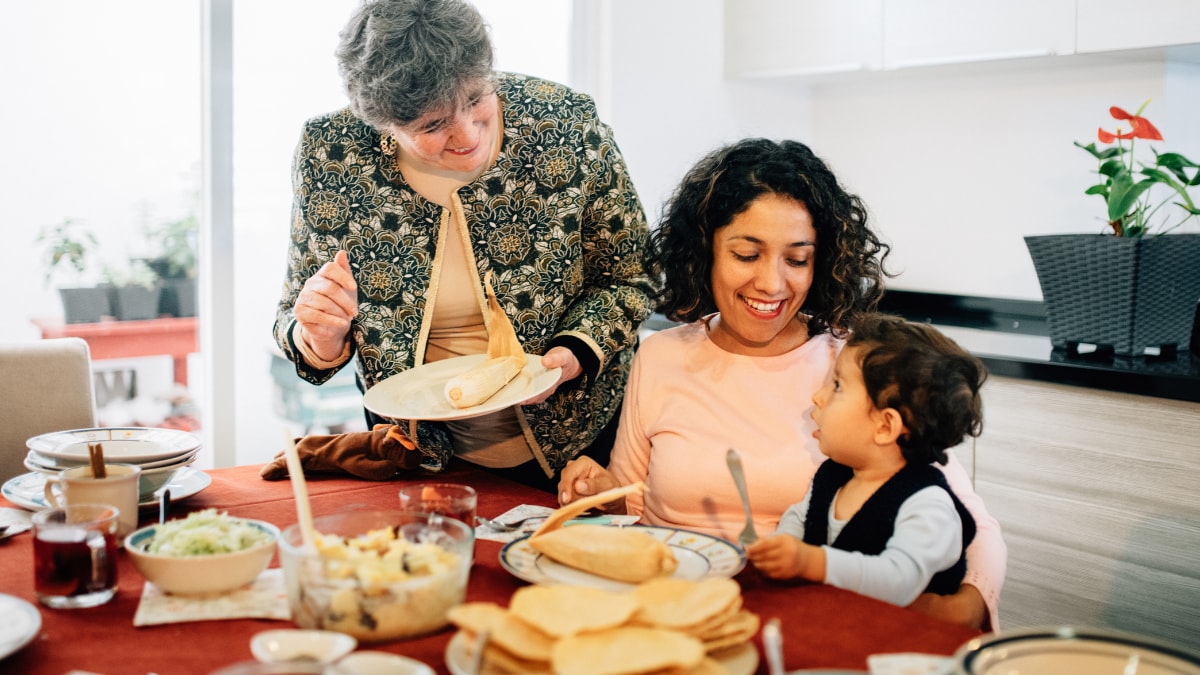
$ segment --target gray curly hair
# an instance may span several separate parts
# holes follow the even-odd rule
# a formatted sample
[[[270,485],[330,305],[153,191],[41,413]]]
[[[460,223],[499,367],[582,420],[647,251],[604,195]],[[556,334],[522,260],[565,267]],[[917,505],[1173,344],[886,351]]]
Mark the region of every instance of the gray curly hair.
[[[459,107],[464,103],[472,84],[488,78],[492,74],[493,52],[488,27],[475,7],[461,0],[366,0],[342,30],[336,52],[341,76],[354,114],[375,128],[381,130],[391,124],[409,124],[427,113]]]

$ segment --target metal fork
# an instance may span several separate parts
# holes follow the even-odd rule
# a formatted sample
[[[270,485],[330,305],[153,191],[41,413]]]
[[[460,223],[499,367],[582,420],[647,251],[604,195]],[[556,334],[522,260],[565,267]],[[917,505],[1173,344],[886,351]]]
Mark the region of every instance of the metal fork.
[[[740,456],[736,450],[730,448],[727,452],[727,464],[739,493],[745,513],[746,523],[739,535],[738,542],[741,547],[746,548],[759,538],[754,527],[746,483]]]
[[[477,515],[476,522],[498,532],[509,532],[517,530],[525,523],[532,520],[542,520],[547,519],[548,515],[535,515],[504,522],[490,519]],[[588,518],[602,515],[601,511],[594,509],[589,509],[573,520],[581,518]]]

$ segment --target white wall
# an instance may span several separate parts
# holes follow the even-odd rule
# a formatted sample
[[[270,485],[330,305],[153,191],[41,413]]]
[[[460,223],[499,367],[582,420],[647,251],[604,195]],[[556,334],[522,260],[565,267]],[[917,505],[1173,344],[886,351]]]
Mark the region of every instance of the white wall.
[[[1200,107],[1200,65],[1160,61],[1132,62],[1124,58],[1043,60],[924,69],[822,80],[816,85],[787,80],[734,81],[722,79],[722,2],[718,0],[611,0],[611,100],[604,103],[651,220],[675,183],[696,158],[719,143],[749,135],[793,138],[807,143],[832,166],[850,190],[864,198],[876,227],[894,246],[890,267],[901,274],[891,283],[893,288],[1038,300],[1041,293],[1021,237],[1028,234],[1100,231],[1103,206],[1100,198],[1082,194],[1094,179],[1095,161],[1072,142],[1092,142],[1097,127],[1116,128],[1107,110],[1114,104],[1133,111],[1147,98],[1154,99],[1146,113],[1168,140],[1157,147],[1200,158],[1200,128],[1195,113]]]

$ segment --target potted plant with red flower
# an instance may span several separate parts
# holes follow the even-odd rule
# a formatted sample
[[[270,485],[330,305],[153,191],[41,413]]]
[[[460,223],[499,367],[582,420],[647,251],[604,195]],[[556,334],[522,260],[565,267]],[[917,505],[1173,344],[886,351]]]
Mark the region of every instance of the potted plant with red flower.
[[[1096,143],[1074,143],[1099,161],[1099,182],[1087,188],[1085,193],[1101,196],[1106,206],[1104,234],[1025,236],[1042,290],[1050,336],[1055,347],[1074,350],[1083,343],[1121,355],[1161,354],[1187,348],[1200,299],[1200,234],[1168,233],[1200,214],[1192,195],[1200,193],[1200,166],[1178,152],[1160,152],[1151,146],[1153,161],[1144,161],[1135,154],[1138,141],[1163,141],[1162,133],[1142,114],[1150,101],[1145,102],[1134,115],[1114,105],[1109,111],[1113,118],[1129,125],[1112,132],[1099,128]]]

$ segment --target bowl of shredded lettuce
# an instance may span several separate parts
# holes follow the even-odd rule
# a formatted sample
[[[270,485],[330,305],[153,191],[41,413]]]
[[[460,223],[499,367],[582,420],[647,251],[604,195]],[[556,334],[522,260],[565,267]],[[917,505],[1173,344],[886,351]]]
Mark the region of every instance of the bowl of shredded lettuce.
[[[169,594],[187,595],[229,592],[252,583],[269,564],[275,553],[280,532],[277,527],[264,521],[230,516],[215,509],[206,509],[189,514],[183,518],[141,528],[128,535],[125,541],[125,547],[135,567],[147,581]]]

